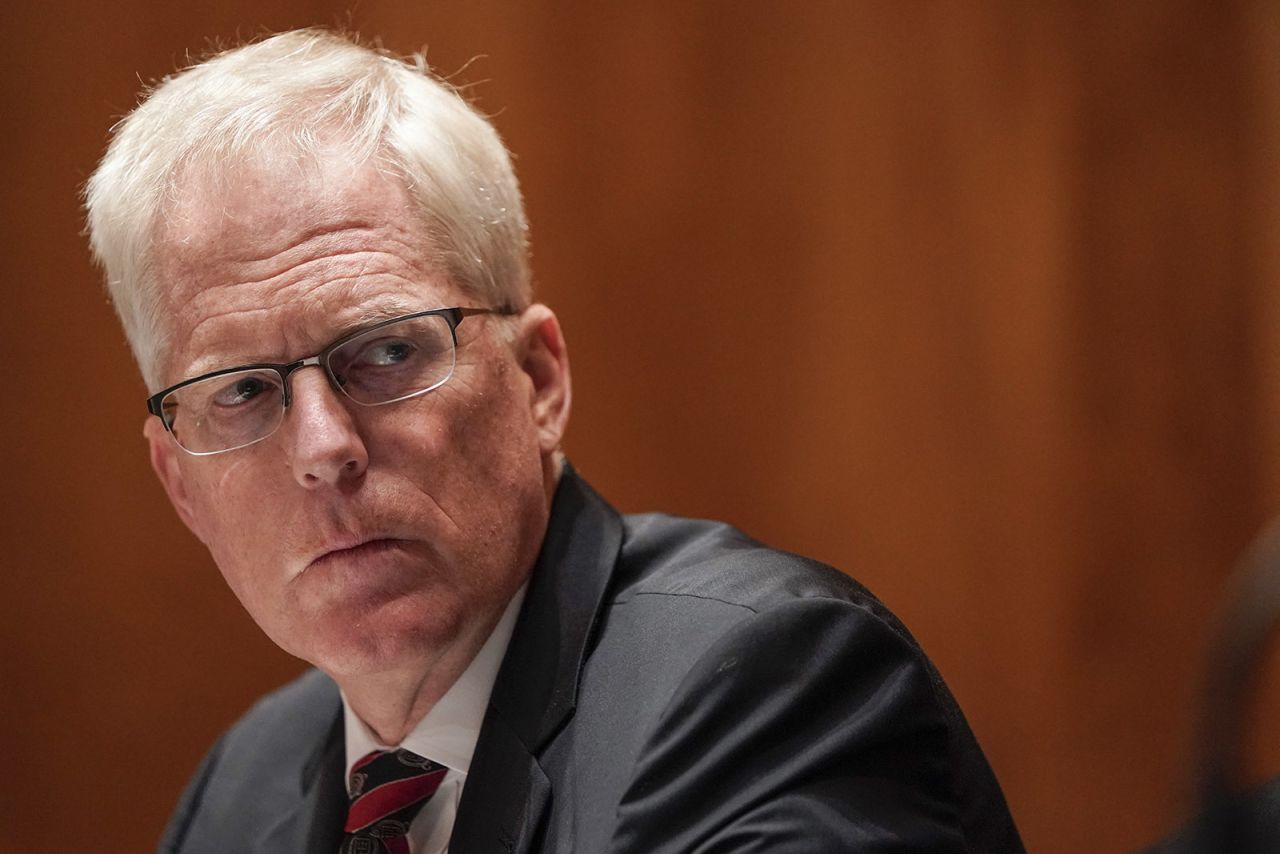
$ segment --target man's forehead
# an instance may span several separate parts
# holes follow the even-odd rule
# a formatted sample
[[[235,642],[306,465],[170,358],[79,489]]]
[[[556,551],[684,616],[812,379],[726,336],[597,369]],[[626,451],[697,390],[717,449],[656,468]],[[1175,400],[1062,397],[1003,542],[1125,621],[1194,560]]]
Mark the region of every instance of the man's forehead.
[[[157,229],[156,249],[163,255],[200,260],[201,253],[265,256],[286,249],[311,231],[347,224],[377,226],[390,223],[406,229],[414,226],[411,202],[402,180],[373,159],[356,162],[334,150],[312,155],[264,152],[235,165],[187,163],[174,177]]]

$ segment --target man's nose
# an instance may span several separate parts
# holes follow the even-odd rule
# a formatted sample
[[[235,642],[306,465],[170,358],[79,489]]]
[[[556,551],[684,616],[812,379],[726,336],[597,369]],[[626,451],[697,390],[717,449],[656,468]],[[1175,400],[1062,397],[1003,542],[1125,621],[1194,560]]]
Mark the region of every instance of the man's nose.
[[[325,485],[334,486],[357,479],[364,474],[368,464],[368,452],[353,415],[341,393],[330,385],[323,369],[311,370],[309,365],[291,375],[291,399],[284,426],[292,445],[292,466],[296,481],[305,488],[316,488]]]

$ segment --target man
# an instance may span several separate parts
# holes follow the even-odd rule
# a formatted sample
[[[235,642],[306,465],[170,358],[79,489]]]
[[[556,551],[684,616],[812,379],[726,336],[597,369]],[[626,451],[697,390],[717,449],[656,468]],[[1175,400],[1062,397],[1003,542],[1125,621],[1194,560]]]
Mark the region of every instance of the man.
[[[865,590],[836,571],[762,547],[724,525],[656,516],[619,517],[569,466],[559,451],[570,408],[569,360],[555,314],[531,300],[522,204],[506,152],[492,127],[426,72],[324,32],[301,30],[228,52],[166,80],[119,127],[87,190],[91,241],[152,397],[145,429],[153,466],[182,521],[204,542],[243,605],[273,641],[317,669],[260,702],[215,745],[189,786],[161,843],[162,852],[614,852],[1021,851],[1021,845],[994,777],[945,686],[904,628]]]

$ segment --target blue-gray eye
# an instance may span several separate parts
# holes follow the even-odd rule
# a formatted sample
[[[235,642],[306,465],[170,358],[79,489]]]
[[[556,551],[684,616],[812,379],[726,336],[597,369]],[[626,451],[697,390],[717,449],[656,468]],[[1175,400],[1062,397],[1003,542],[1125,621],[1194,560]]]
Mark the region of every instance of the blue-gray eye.
[[[382,342],[378,342],[365,348],[361,354],[360,362],[367,365],[386,366],[402,363],[412,357],[416,350],[415,346],[409,341],[402,339],[392,339]]]
[[[253,400],[269,390],[271,384],[263,377],[258,375],[240,376],[224,387],[215,395],[214,400],[217,405],[231,407],[243,405]]]

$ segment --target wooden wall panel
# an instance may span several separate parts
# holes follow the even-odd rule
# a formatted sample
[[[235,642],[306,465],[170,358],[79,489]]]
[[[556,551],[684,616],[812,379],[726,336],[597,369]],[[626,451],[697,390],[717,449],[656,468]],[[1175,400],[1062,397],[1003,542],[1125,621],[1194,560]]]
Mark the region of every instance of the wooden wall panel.
[[[216,9],[127,0],[109,6],[66,1],[5,10],[4,106],[23,120],[3,141],[5,265],[10,301],[2,341],[20,414],[3,423],[15,475],[3,514],[14,591],[2,630],[4,752],[32,775],[0,796],[0,852],[24,850],[44,838],[46,792],[77,800],[87,781],[96,796],[57,823],[74,848],[127,852],[150,846],[180,784],[216,733],[258,694],[300,668],[257,633],[152,484],[139,434],[142,394],[82,246],[75,191],[96,162],[108,123],[131,104],[137,77],[153,78],[211,38],[342,19],[400,52],[421,48],[491,113],[516,155],[533,225],[537,286],[567,327],[576,389],[568,449],[579,468],[622,507],[725,517],[771,543],[823,558],[863,579],[908,621],[947,675],[996,767],[1032,851],[1129,851],[1175,824],[1185,807],[1186,746],[1203,634],[1232,559],[1280,498],[1276,215],[1280,174],[1273,163],[1280,117],[1280,16],[1265,2],[1131,4],[669,3],[413,3],[409,1],[220,3]]]
[[[312,2],[190,4],[53,2],[6,5],[1,15],[4,104],[8,127],[1,142],[4,307],[0,319],[10,401],[1,431],[12,462],[3,503],[5,572],[11,587],[0,623],[1,753],[15,773],[0,785],[0,851],[8,853],[54,846],[76,851],[129,852],[153,849],[176,796],[212,738],[265,687],[301,670],[300,664],[271,648],[222,583],[205,553],[178,524],[150,473],[141,434],[144,391],[88,259],[77,195],[103,149],[107,128],[134,104],[139,81],[167,74],[188,49],[202,51],[211,39],[332,20],[329,9]]]

